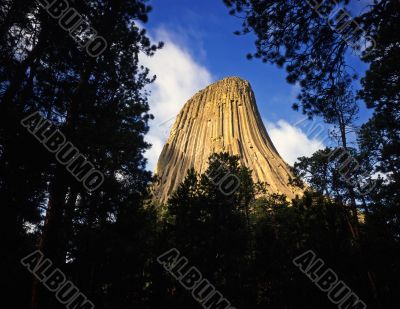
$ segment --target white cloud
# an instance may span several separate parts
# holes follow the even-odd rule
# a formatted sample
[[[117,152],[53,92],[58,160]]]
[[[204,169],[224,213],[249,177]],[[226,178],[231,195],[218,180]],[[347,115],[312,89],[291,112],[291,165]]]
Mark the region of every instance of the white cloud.
[[[151,95],[149,99],[150,107],[150,112],[155,116],[155,120],[151,121],[150,126],[150,131],[146,137],[146,141],[153,145],[151,149],[147,151],[145,155],[149,162],[148,166],[149,170],[154,170],[156,166],[158,158],[167,139],[171,128],[177,115],[185,102],[197,92],[211,83],[212,79],[211,73],[203,66],[195,61],[187,48],[183,45],[182,41],[175,37],[166,30],[161,28],[157,30],[152,41],[163,41],[165,44],[164,48],[160,50],[152,57],[141,57],[141,63],[150,69],[150,73],[157,75],[157,80],[149,88]]]
[[[316,137],[308,137],[306,133],[300,128],[290,124],[284,120],[280,119],[277,123],[265,122],[267,130],[273,142],[279,153],[285,161],[291,165],[293,165],[297,158],[304,156],[309,156],[319,149],[324,148],[324,143],[320,138]]]
[[[149,88],[151,95],[149,99],[151,113],[156,117],[150,124],[150,131],[146,136],[146,141],[153,145],[145,154],[148,159],[148,169],[154,171],[160,154],[169,134],[176,117],[186,101],[198,91],[212,83],[213,79],[208,69],[196,62],[182,39],[160,27],[152,38],[153,42],[163,41],[166,45],[152,57],[141,57],[141,63],[150,69],[150,73],[157,75],[157,80]],[[317,150],[324,147],[321,137],[308,137],[306,131],[281,119],[277,123],[265,122],[269,134],[276,148],[285,161],[292,165],[300,156],[309,156]],[[291,93],[292,98],[297,94],[298,89],[295,85]]]

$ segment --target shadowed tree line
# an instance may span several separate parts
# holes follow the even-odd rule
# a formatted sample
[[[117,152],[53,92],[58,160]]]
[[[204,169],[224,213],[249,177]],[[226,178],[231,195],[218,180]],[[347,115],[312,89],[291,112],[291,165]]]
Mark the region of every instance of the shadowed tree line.
[[[306,188],[305,195],[289,202],[284,196],[269,193],[267,184],[253,183],[250,170],[240,165],[238,158],[227,154],[215,154],[210,158],[208,171],[199,176],[193,169],[165,205],[153,205],[148,187],[154,179],[147,170],[143,153],[150,146],[144,140],[150,118],[145,86],[155,80],[138,61],[140,52],[150,56],[163,44],[152,44],[143,29],[151,9],[145,1],[69,1],[109,43],[103,55],[94,58],[79,50],[77,44],[36,1],[2,0],[0,10],[0,197],[3,216],[1,230],[4,247],[1,252],[3,280],[0,286],[15,308],[64,308],[49,291],[21,265],[20,259],[38,248],[99,308],[201,308],[187,291],[157,263],[156,257],[175,246],[236,308],[335,308],[328,299],[291,261],[297,256],[311,248],[371,308],[392,308],[399,304],[400,247],[399,174],[399,119],[400,71],[399,2],[387,0],[372,4],[357,20],[377,44],[375,49],[361,58],[369,66],[358,91],[352,88],[355,75],[347,64],[348,46],[305,1],[269,1],[225,0],[232,13],[243,18],[243,33],[253,31],[257,36],[255,57],[287,68],[289,82],[298,82],[302,90],[295,106],[311,117],[319,116],[335,127],[337,146],[318,151],[309,158],[299,158],[293,168],[296,177],[291,181]],[[53,122],[105,177],[104,183],[97,191],[90,193],[20,124],[21,119],[36,111]],[[222,161],[222,174],[234,174],[240,179],[240,186],[232,195],[226,196],[210,178]],[[373,112],[372,118],[355,131],[358,140],[352,141],[348,130],[354,128],[361,99]],[[376,187],[365,195],[360,186],[343,178],[343,172],[351,179],[376,177]],[[331,159],[335,149],[346,149],[362,168],[346,165],[346,170],[340,169],[345,158]],[[337,1],[346,6],[355,1]],[[326,9],[333,5],[325,2]]]

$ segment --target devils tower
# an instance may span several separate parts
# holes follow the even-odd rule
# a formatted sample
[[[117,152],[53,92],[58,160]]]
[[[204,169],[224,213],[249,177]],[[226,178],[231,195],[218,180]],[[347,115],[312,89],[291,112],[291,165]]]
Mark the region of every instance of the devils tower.
[[[212,84],[194,95],[184,106],[177,117],[167,141],[160,155],[156,169],[156,173],[160,180],[154,191],[154,198],[161,202],[165,202],[171,194],[184,179],[188,170],[193,167],[198,173],[204,173],[207,168],[208,157],[214,153],[226,152],[240,157],[241,163],[251,169],[254,181],[259,181],[268,183],[268,192],[284,194],[291,199],[301,192],[297,189],[288,185],[289,178],[292,174],[288,166],[280,156],[274,146],[262,122],[256,103],[255,97],[249,82],[237,77],[229,77]]]

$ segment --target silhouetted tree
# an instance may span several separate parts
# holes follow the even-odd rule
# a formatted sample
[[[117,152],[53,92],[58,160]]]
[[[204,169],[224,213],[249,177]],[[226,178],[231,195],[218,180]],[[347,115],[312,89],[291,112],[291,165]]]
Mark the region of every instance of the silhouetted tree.
[[[79,45],[37,2],[3,1],[1,9],[0,104],[0,165],[1,173],[0,188],[1,204],[6,207],[7,224],[3,227],[13,233],[4,233],[14,268],[20,269],[19,260],[34,246],[18,247],[25,235],[24,226],[34,224],[41,232],[36,234],[40,249],[60,268],[73,268],[89,297],[100,293],[104,286],[101,280],[93,282],[93,274],[89,273],[83,278],[83,270],[97,271],[97,263],[87,269],[87,263],[97,251],[90,245],[96,241],[98,235],[119,237],[132,246],[138,235],[143,233],[140,226],[128,237],[129,225],[119,217],[132,218],[133,214],[142,214],[144,229],[151,225],[152,216],[144,212],[143,200],[147,195],[147,186],[152,177],[145,169],[146,160],[142,155],[149,146],[144,140],[144,135],[148,130],[148,121],[151,117],[144,87],[153,80],[139,63],[138,57],[141,52],[150,56],[161,46],[152,45],[144,29],[137,24],[146,22],[150,7],[143,1],[91,1],[71,3],[107,41],[109,47],[96,58],[79,49]],[[90,193],[62,166],[21,126],[20,120],[35,111],[39,111],[42,116],[52,121],[64,134],[105,176],[105,182],[97,192]],[[45,297],[41,291],[38,295],[36,283],[33,293],[33,308],[55,307],[54,296]],[[126,284],[140,273],[141,265],[136,265],[136,273],[132,273],[122,281]],[[113,247],[105,247],[100,257],[108,260]],[[41,208],[47,219],[39,218]],[[117,281],[114,276],[110,281],[115,285]],[[43,231],[40,226],[40,221],[44,223]],[[110,229],[115,234],[105,233]]]

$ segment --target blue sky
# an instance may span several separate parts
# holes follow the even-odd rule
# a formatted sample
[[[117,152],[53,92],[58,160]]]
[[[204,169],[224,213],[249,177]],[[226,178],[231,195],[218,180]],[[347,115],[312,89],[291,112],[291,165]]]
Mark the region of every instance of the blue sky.
[[[278,150],[287,162],[292,164],[298,156],[309,155],[328,142],[321,137],[310,134],[315,123],[301,122],[304,117],[301,113],[293,111],[291,107],[299,90],[297,86],[288,84],[285,78],[285,70],[256,60],[248,61],[245,54],[254,51],[255,37],[251,34],[244,36],[237,36],[232,33],[241,29],[241,19],[229,15],[222,0],[204,0],[200,1],[186,0],[153,0],[149,2],[153,7],[149,21],[145,26],[153,40],[163,40],[166,46],[152,58],[142,58],[142,62],[151,69],[151,73],[158,76],[156,83],[150,87],[152,94],[150,98],[151,111],[156,118],[151,124],[151,130],[147,139],[154,146],[147,153],[150,171],[154,169],[158,156],[167,138],[175,116],[186,101],[196,92],[211,83],[228,76],[238,76],[249,81],[254,91],[260,112],[269,133]],[[350,56],[351,63],[362,77],[365,66],[354,56]],[[369,114],[361,103],[360,122],[364,122]],[[301,125],[295,125],[300,121]]]

